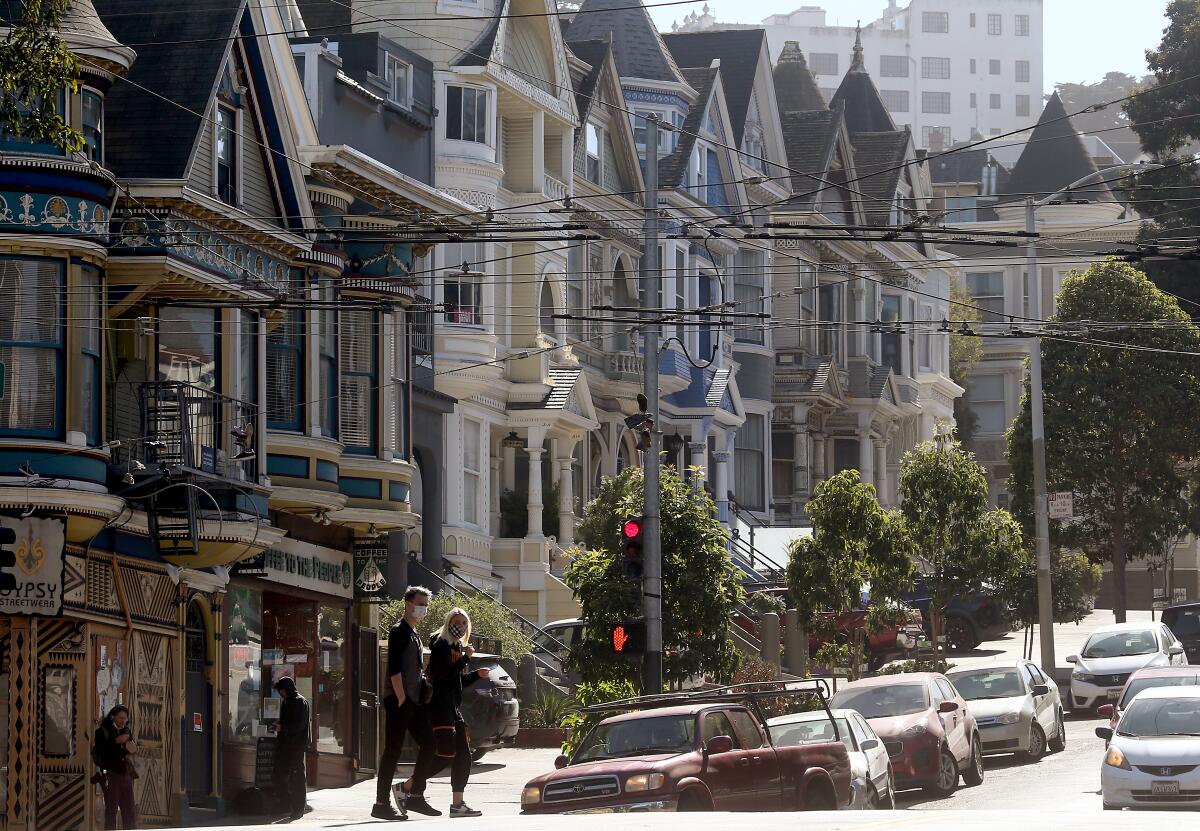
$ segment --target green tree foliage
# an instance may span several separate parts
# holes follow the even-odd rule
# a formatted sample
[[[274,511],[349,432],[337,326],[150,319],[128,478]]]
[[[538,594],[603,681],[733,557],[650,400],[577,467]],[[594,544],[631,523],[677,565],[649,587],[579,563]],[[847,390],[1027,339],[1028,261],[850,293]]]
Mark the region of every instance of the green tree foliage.
[[[726,682],[737,667],[739,658],[729,632],[732,610],[745,599],[738,572],[728,554],[725,530],[715,516],[715,506],[707,494],[683,481],[672,467],[664,466],[660,480],[662,562],[663,674],[666,681],[675,683],[699,674]],[[582,640],[573,645],[569,663],[589,682],[621,678],[636,679],[640,669],[626,659],[613,655],[608,639],[611,623],[642,616],[641,586],[622,578],[618,545],[618,525],[624,517],[643,513],[643,469],[630,467],[615,478],[604,479],[595,498],[587,506],[579,531],[581,545],[574,548],[564,578],[581,604],[586,622]]]
[[[20,15],[15,17],[9,3],[0,17],[13,24],[0,45],[0,133],[63,147],[69,154],[83,147],[83,135],[68,126],[55,105],[64,91],[74,92],[78,90],[79,60],[67,47],[59,33],[62,17],[70,5],[70,0],[28,0],[20,4]]]
[[[803,642],[807,643],[807,632],[820,632],[828,619],[824,612],[839,613],[859,608],[863,586],[870,583],[873,605],[886,609],[886,601],[896,598],[911,586],[914,570],[915,550],[899,515],[886,511],[879,505],[874,486],[862,482],[858,470],[845,470],[818,484],[806,508],[813,524],[813,536],[791,540],[788,549],[787,582],[799,616]],[[830,659],[836,654],[840,663],[843,653],[827,652]],[[853,667],[860,663],[851,656],[848,661]]]
[[[988,511],[988,490],[984,468],[950,436],[941,436],[935,440],[923,443],[905,455],[901,466],[899,493],[905,526],[922,558],[923,577],[932,597],[930,609],[937,656],[940,660],[941,613],[953,596],[977,593],[987,586],[1008,585],[1028,560],[1019,524],[1004,510]]]
[[[1057,321],[1125,321],[1134,326],[1094,328],[1088,341],[1043,339],[1043,380],[1048,490],[1073,490],[1075,518],[1069,522],[1051,522],[1051,544],[1081,550],[1095,562],[1112,562],[1116,619],[1123,622],[1127,605],[1125,578],[1127,561],[1161,554],[1167,542],[1188,526],[1191,516],[1186,464],[1194,461],[1200,446],[1200,422],[1190,416],[1200,409],[1200,330],[1172,299],[1131,266],[1109,260],[1066,278],[1058,302]],[[1032,461],[1028,383],[1020,414],[1009,431],[1007,452],[1012,471],[1009,484],[1014,510],[1027,530],[1032,528]]]
[[[570,755],[596,724],[614,713],[610,712],[600,712],[584,713],[581,709],[588,707],[634,697],[638,693],[634,684],[628,677],[594,682],[579,683],[574,692],[574,707],[559,722],[560,726],[567,731],[567,736],[562,746],[562,752]]]
[[[502,655],[517,658],[532,652],[532,643],[519,626],[518,622],[511,611],[486,595],[468,595],[460,593],[443,592],[434,595],[430,600],[428,616],[418,624],[417,629],[423,644],[427,644],[431,634],[441,628],[449,611],[457,607],[465,610],[472,623],[472,634],[500,641]],[[401,619],[404,613],[404,600],[394,600],[380,607],[380,626],[385,631]]]
[[[1101,566],[1093,562],[1082,552],[1059,549],[1051,552],[1051,575],[1053,606],[1053,619],[1055,623],[1077,623],[1092,611],[1101,584],[1103,573]],[[1014,622],[1031,625],[1038,621],[1036,560],[1030,559],[1007,588],[1002,589],[1001,594],[1009,605]]]
[[[1094,83],[1057,83],[1055,87],[1076,129],[1082,133],[1094,133],[1112,148],[1123,160],[1135,160],[1141,155],[1141,146],[1139,138],[1130,125],[1132,121],[1121,105],[1102,106],[1128,96],[1133,92],[1153,86],[1155,82],[1153,75],[1141,78],[1118,71],[1113,71],[1105,74],[1101,81]],[[1082,112],[1088,108],[1097,108],[1088,112]]]

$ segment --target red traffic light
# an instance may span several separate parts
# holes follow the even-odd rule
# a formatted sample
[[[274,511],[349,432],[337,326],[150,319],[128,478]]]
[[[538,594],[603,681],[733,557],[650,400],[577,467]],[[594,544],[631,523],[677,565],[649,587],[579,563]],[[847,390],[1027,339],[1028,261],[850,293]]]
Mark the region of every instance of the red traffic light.
[[[617,655],[632,655],[644,652],[646,639],[644,622],[639,620],[627,620],[612,624],[610,631],[610,643],[613,653]]]
[[[618,625],[613,627],[612,632],[612,645],[614,653],[622,653],[629,640],[629,636],[623,625]]]
[[[639,519],[627,519],[622,525],[622,534],[627,539],[635,539],[642,533],[642,527]]]

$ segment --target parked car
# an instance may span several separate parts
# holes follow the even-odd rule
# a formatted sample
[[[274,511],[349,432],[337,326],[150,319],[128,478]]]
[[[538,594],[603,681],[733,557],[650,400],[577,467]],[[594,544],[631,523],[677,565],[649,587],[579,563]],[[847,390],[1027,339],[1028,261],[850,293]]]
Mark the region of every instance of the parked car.
[[[1115,729],[1122,713],[1137,694],[1147,689],[1159,687],[1200,685],[1200,666],[1168,666],[1166,667],[1148,667],[1136,671],[1129,678],[1115,702],[1101,705],[1097,709],[1097,715],[1110,718],[1110,727]]]
[[[965,702],[945,676],[938,673],[905,673],[860,680],[843,686],[831,699],[832,708],[856,710],[864,716],[877,735],[884,741],[893,768],[896,785],[900,789],[919,787],[939,796],[949,795],[957,788],[960,773],[965,784],[978,785],[983,781],[982,742],[976,722]]]
[[[1163,611],[1161,619],[1162,623],[1167,626],[1183,645],[1189,663],[1200,664],[1200,599],[1195,599],[1184,602],[1173,604]]]
[[[895,784],[886,748],[863,717],[854,710],[831,710],[837,729],[837,734],[845,745],[850,758],[852,794],[849,809],[895,809]],[[834,740],[833,725],[823,710],[790,714],[769,719],[767,723],[773,743],[776,747],[819,744]]]
[[[848,805],[851,797],[850,759],[845,745],[839,740],[799,746],[776,746],[753,710],[731,698],[723,699],[711,691],[674,696],[659,707],[662,697],[638,700],[643,708],[601,720],[581,741],[570,758],[562,754],[555,761],[556,770],[530,780],[522,791],[522,813],[530,814],[618,813],[656,811],[733,811],[834,810]]]
[[[1019,660],[1014,662],[996,663],[948,673],[948,678],[965,701],[980,730],[984,755],[1018,753],[1031,761],[1037,761],[1049,750],[1059,752],[1065,748],[1066,736],[1063,709],[1057,684],[1031,661]]]
[[[489,677],[476,682],[464,691],[461,709],[469,731],[476,761],[489,751],[514,742],[519,728],[519,704],[516,681],[496,656],[477,653],[470,660],[470,669],[489,668]]]
[[[991,640],[1006,634],[1010,629],[1007,610],[1002,603],[985,592],[965,597],[952,597],[943,612],[942,631],[949,651],[958,652],[973,649],[985,640]],[[924,583],[918,581],[914,592],[904,595],[903,599],[921,611],[927,638],[932,638],[932,594]]]
[[[1070,681],[1070,710],[1075,711],[1091,710],[1104,703],[1115,702],[1132,673],[1146,666],[1187,665],[1185,650],[1168,628],[1160,623],[1142,623],[1117,624],[1103,627],[1091,633],[1079,655],[1068,655],[1066,661],[1075,665]]]
[[[541,627],[541,632],[534,635],[532,639],[534,653],[545,659],[549,659],[553,665],[557,667],[568,657],[564,652],[569,650],[582,636],[585,621],[577,618],[553,621]]]
[[[1101,768],[1101,795],[1104,809],[1111,810],[1126,807],[1200,807],[1200,686],[1149,688],[1137,694],[1122,714],[1115,730],[1107,726],[1096,728],[1096,735],[1110,742]]]

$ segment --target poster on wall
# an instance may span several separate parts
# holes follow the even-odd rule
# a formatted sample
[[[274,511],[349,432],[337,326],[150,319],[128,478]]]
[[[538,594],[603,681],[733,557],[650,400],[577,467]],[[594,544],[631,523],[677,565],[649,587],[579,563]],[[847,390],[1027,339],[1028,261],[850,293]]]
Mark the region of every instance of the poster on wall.
[[[0,615],[28,615],[53,616],[61,614],[65,539],[65,521],[60,518],[20,517],[0,516]]]
[[[358,546],[354,552],[354,596],[357,601],[367,603],[387,603],[391,598],[386,594],[387,582],[385,572],[388,555],[388,548],[379,546]]]
[[[129,703],[127,694],[128,666],[125,641],[121,639],[98,636],[94,637],[96,661],[96,685],[97,717],[102,718],[115,706]]]

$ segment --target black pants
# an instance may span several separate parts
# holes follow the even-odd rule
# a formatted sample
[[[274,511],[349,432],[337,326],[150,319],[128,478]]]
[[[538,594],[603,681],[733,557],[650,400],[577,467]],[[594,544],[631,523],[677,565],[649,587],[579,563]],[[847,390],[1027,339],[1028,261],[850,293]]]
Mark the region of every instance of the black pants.
[[[303,749],[292,749],[281,746],[277,749],[273,773],[273,784],[282,809],[292,816],[299,816],[303,814],[306,803],[306,777],[305,754]]]
[[[384,747],[380,757],[377,779],[377,804],[387,804],[390,800],[392,784],[397,764],[400,758],[406,734],[411,734],[418,747],[417,770],[424,764],[428,764],[424,757],[432,755],[433,751],[428,716],[409,698],[401,706],[394,694],[384,698],[385,720]]]
[[[430,752],[423,759],[419,758],[413,779],[412,794],[423,794],[428,779],[438,775],[448,764],[451,769],[451,785],[453,793],[464,791],[469,779],[472,763],[472,750],[470,746],[468,732],[465,722],[460,719],[455,722],[455,756],[451,759]]]

